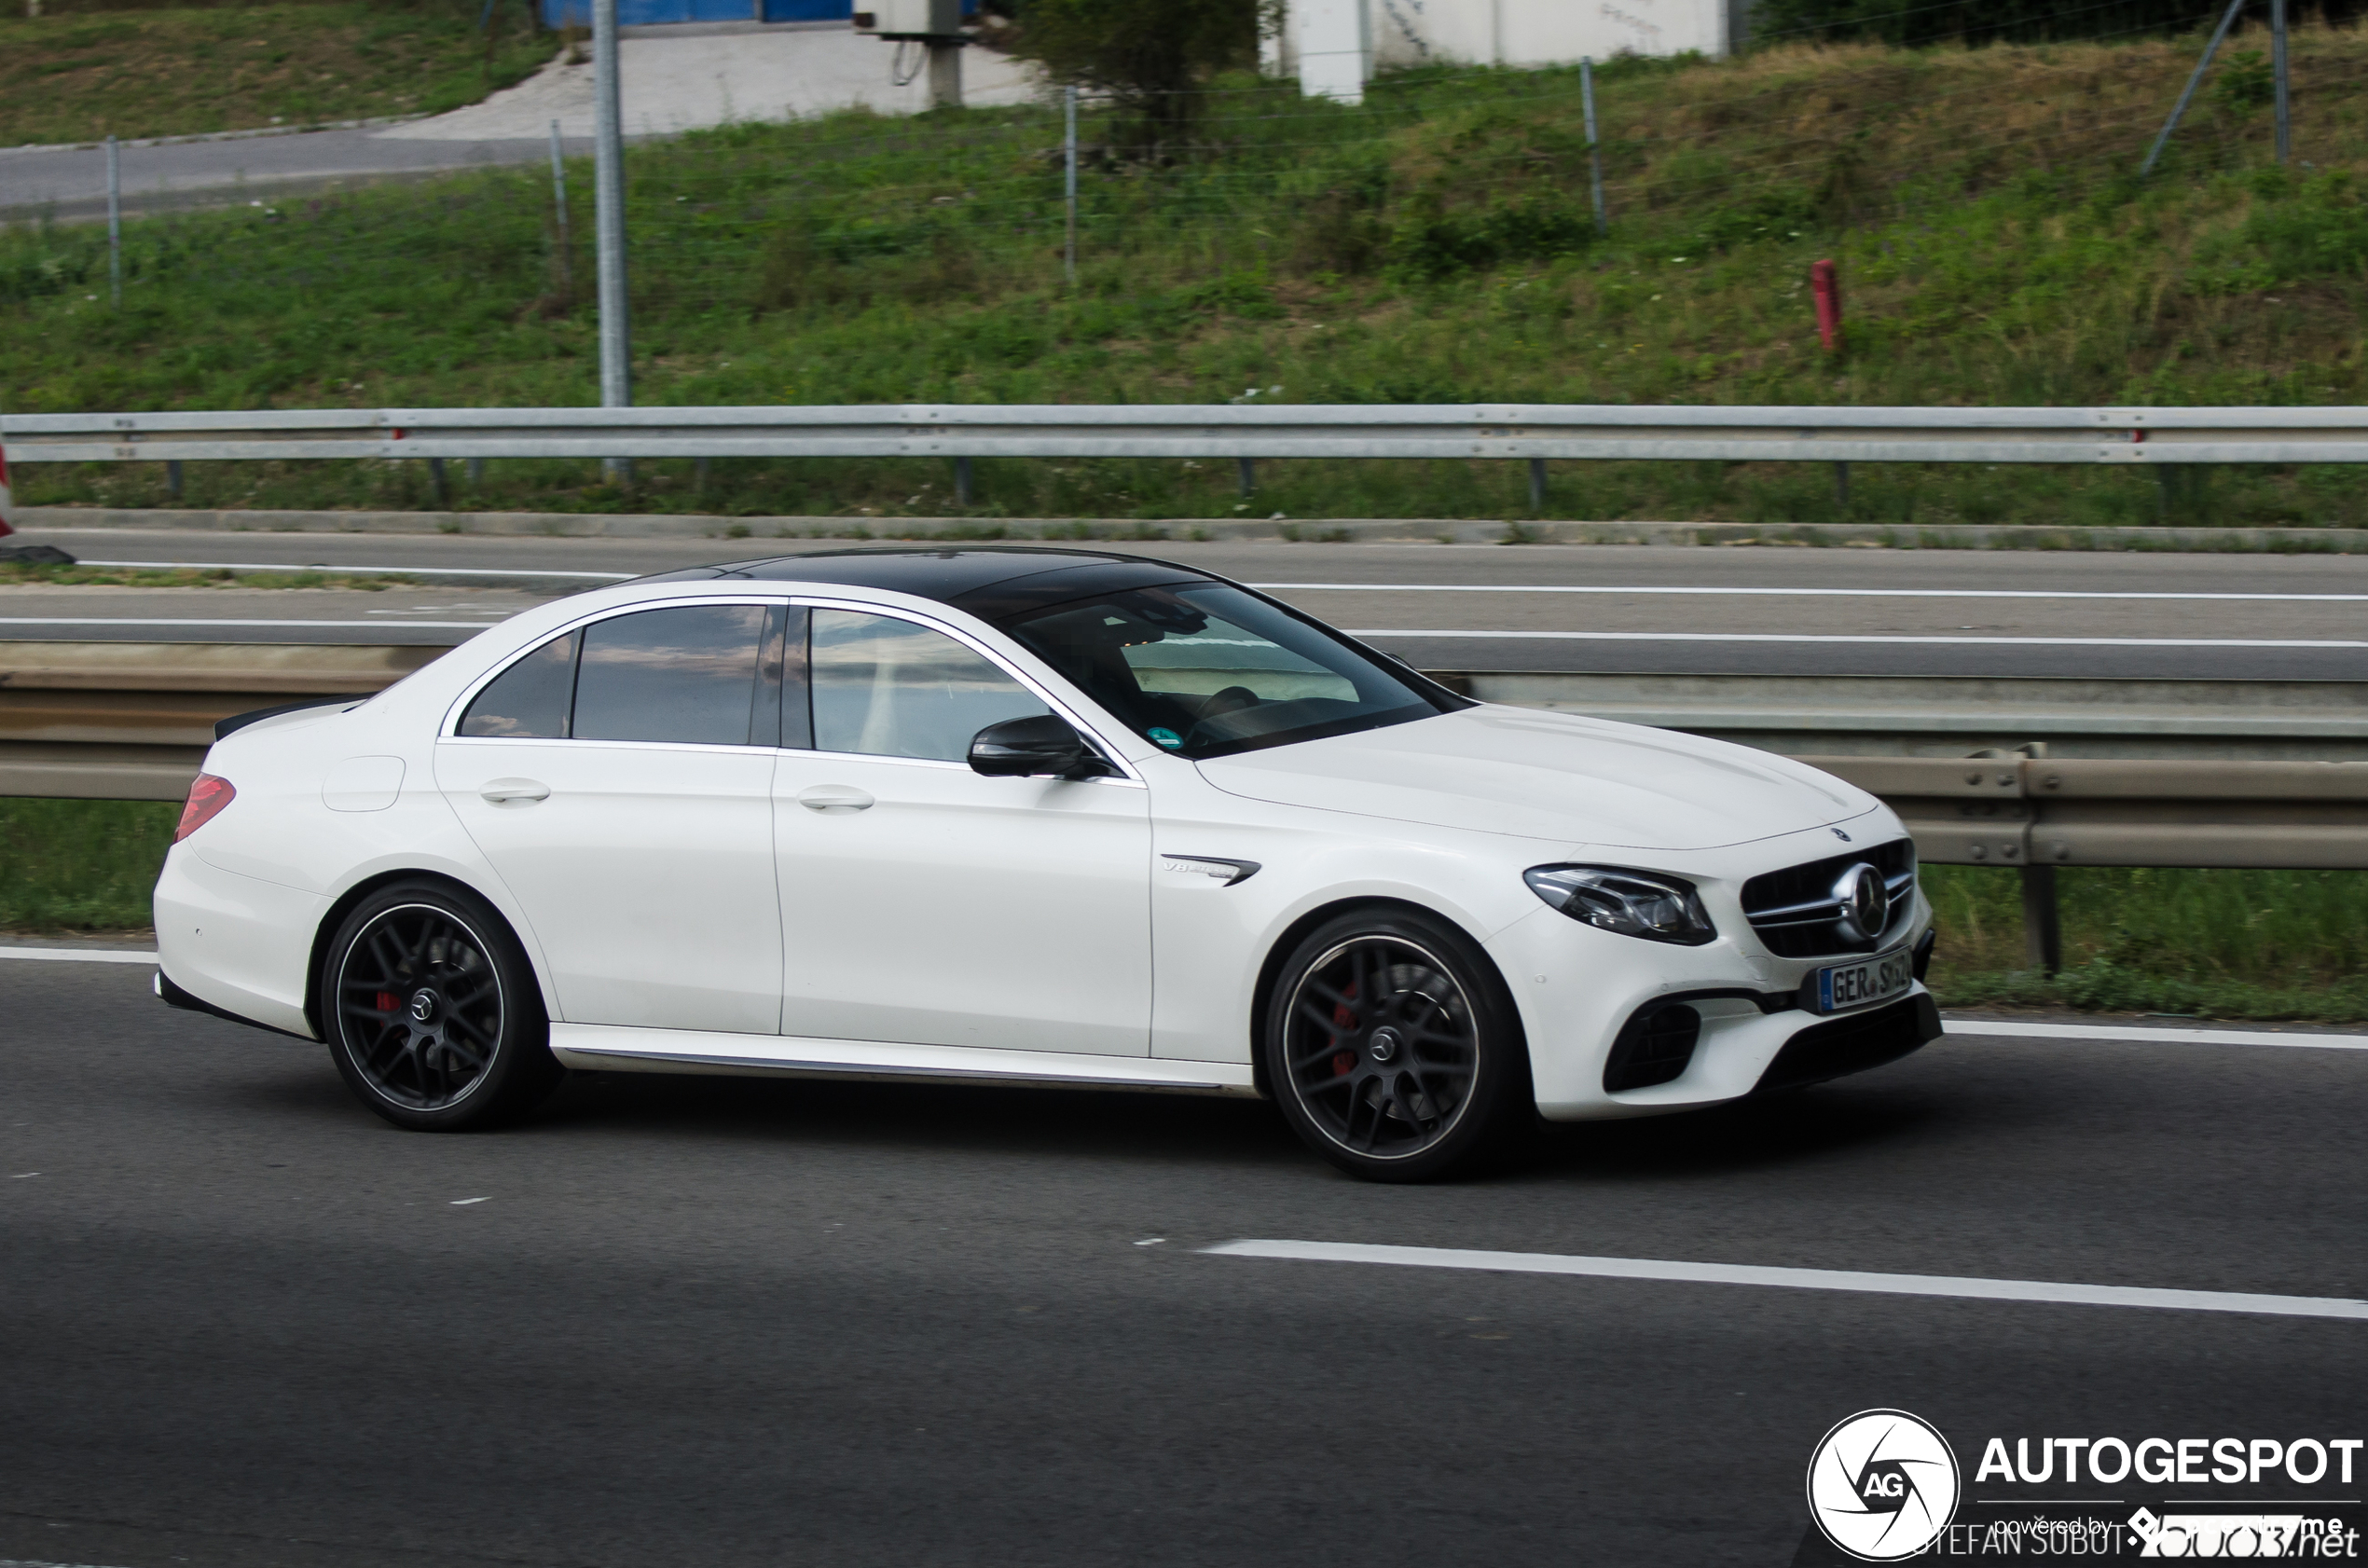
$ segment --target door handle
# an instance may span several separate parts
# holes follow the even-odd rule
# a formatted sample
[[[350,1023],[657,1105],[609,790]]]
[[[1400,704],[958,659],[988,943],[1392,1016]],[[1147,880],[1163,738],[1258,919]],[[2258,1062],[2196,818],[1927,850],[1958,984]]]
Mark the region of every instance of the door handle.
[[[874,797],[854,787],[833,785],[818,785],[803,791],[796,796],[797,801],[808,809],[824,813],[859,811],[875,805]]]
[[[535,780],[521,778],[502,778],[484,783],[478,791],[482,799],[495,805],[530,804],[546,799],[550,792],[548,786]]]

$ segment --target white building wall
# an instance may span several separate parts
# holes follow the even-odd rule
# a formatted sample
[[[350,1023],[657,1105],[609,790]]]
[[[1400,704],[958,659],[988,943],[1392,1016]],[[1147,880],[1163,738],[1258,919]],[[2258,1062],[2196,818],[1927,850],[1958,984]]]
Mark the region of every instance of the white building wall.
[[[1666,56],[1694,50],[1715,58],[1730,51],[1749,0],[1288,0],[1281,37],[1268,41],[1263,52],[1268,71],[1283,76],[1305,76],[1300,62],[1304,33],[1313,70],[1319,34],[1326,55],[1337,58],[1342,21],[1322,14],[1343,5],[1364,5],[1366,38],[1374,69],[1450,63],[1528,66],[1575,63],[1583,57],[1602,61],[1622,54]],[[1336,72],[1323,72],[1326,96],[1342,96]]]

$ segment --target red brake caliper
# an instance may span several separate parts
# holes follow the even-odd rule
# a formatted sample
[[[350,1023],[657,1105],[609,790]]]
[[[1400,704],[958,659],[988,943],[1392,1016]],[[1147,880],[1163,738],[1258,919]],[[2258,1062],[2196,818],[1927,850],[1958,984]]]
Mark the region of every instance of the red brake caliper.
[[[399,1005],[396,997],[390,992],[381,991],[377,994],[375,1000],[376,1010],[382,1012],[393,1012]]]

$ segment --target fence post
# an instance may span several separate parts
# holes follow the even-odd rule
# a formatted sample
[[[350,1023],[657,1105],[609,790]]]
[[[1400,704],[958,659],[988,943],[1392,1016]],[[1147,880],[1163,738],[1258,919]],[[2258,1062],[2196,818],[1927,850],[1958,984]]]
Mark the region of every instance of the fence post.
[[[550,155],[556,209],[558,245],[561,267],[561,286],[569,301],[572,302],[572,268],[570,220],[559,120],[550,120]]]
[[[1583,57],[1581,62],[1581,82],[1585,133],[1588,140],[1593,213],[1598,235],[1607,234],[1608,230],[1602,175],[1599,135],[1591,73],[1591,57]]]
[[[2207,45],[2184,89],[2149,152],[2140,171],[2141,178],[2151,173],[2194,96],[2220,45],[2245,4],[2245,0],[2232,0]]]
[[[1066,239],[1065,279],[1073,287],[1076,281],[1078,227],[1078,91],[1072,84],[1065,91],[1065,168]]]
[[[109,134],[105,142],[107,213],[110,266],[111,298],[115,308],[120,309],[122,297],[122,257],[121,251],[119,145],[117,136]]]
[[[2272,0],[2272,46],[2275,86],[2275,117],[2276,158],[2281,165],[2291,160],[2291,124],[2288,43],[2287,0]]]
[[[2021,898],[2027,956],[2031,965],[2051,977],[2062,969],[2062,944],[2056,870],[2052,864],[2024,864],[2019,870]]]
[[[596,116],[596,219],[601,394],[603,407],[625,407],[632,406],[621,135],[621,104],[618,64],[617,0],[593,0]],[[630,459],[610,458],[602,461],[608,475],[620,483],[631,475]]]

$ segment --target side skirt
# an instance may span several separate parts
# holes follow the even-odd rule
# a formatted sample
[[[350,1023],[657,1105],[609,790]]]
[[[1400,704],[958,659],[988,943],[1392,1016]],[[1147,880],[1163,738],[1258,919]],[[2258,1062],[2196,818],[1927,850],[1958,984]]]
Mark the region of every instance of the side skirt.
[[[588,1070],[702,1073],[745,1076],[791,1076],[877,1080],[949,1080],[1028,1086],[1128,1090],[1257,1097],[1251,1065],[1126,1056],[1057,1053],[556,1023],[550,1025],[550,1047],[566,1066]]]

